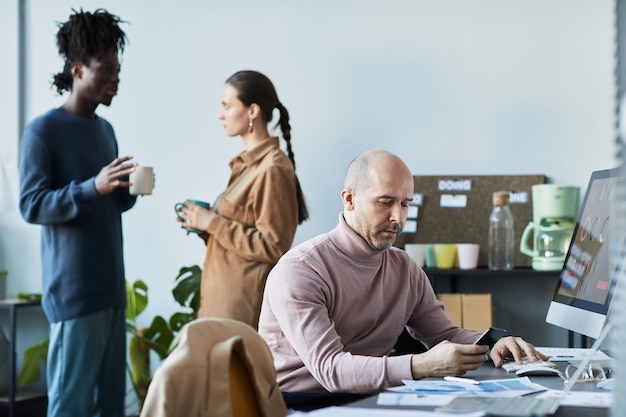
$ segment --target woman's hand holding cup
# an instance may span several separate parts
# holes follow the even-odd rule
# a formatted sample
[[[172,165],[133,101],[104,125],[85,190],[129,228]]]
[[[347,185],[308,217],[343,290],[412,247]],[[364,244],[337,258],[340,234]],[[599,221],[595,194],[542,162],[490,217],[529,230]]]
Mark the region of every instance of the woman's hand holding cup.
[[[187,199],[184,203],[176,203],[174,207],[177,215],[177,221],[182,222],[181,227],[188,231],[186,232],[201,233],[206,231],[211,220],[215,214],[213,210],[210,209],[210,204],[206,202],[198,200]]]

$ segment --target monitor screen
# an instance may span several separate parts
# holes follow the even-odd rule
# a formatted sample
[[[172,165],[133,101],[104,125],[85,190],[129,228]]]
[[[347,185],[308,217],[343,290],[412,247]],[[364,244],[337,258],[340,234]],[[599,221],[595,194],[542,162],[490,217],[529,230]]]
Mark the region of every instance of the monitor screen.
[[[617,221],[611,221],[612,208],[618,200],[620,190],[619,183],[620,169],[611,169],[593,172],[583,201],[579,216],[555,292],[546,317],[547,322],[593,338],[598,338],[606,321],[613,293],[615,269],[610,266],[610,260],[624,255],[625,246],[624,237],[618,232]]]

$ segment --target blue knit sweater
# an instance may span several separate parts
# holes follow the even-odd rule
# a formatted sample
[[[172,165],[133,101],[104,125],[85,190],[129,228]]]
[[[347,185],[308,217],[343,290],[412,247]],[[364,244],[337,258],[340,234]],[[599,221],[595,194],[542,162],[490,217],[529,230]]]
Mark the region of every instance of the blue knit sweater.
[[[126,302],[121,213],[134,205],[136,197],[130,195],[127,188],[121,188],[105,195],[98,195],[95,186],[95,176],[119,155],[113,127],[103,118],[86,119],[75,116],[59,109],[53,109],[32,121],[26,128],[20,143],[20,212],[27,222],[42,225],[41,251],[43,278],[43,290],[42,305],[49,321],[54,322],[76,318],[110,307],[124,307]]]

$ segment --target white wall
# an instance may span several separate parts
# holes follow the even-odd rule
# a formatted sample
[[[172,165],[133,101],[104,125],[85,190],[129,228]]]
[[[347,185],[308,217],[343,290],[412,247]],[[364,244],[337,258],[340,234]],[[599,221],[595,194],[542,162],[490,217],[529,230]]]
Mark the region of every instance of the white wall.
[[[155,166],[157,181],[154,196],[144,198],[124,217],[127,278],[149,282],[151,307],[145,319],[158,312],[167,316],[176,308],[170,296],[171,283],[181,266],[202,264],[204,251],[200,239],[183,234],[175,220],[173,204],[187,197],[212,201],[224,188],[229,175],[228,161],[242,149],[240,138],[226,138],[217,117],[224,79],[239,69],[258,69],[273,79],[282,102],[291,113],[297,170],[310,207],[311,219],[298,229],[296,243],[334,227],[341,207],[339,195],[346,166],[355,155],[368,148],[385,148],[401,155],[415,174],[547,174],[553,182],[579,185],[584,191],[591,171],[615,166],[614,123],[614,50],[613,1],[607,0],[397,0],[233,1],[63,0],[23,0],[26,6],[26,120],[64,102],[50,87],[51,76],[63,68],[55,48],[56,21],[66,21],[72,7],[90,10],[102,6],[131,23],[124,27],[131,41],[123,58],[120,90],[111,107],[98,109],[100,114],[113,122],[122,154],[133,154],[138,162]],[[16,116],[17,0],[0,0],[2,75],[0,79],[0,157],[0,266],[10,270],[9,295],[22,291],[40,291],[38,228],[24,223],[17,212],[16,150],[18,138]]]

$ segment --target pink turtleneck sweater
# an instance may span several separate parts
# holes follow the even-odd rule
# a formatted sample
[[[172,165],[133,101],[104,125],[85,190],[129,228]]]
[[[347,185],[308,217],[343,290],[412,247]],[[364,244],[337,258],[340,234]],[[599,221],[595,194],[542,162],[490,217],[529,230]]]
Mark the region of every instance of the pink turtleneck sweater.
[[[444,340],[462,343],[471,343],[479,336],[478,332],[458,328],[444,312],[442,303],[437,300],[426,274],[403,250],[394,247],[380,252],[371,249],[364,239],[351,229],[340,214],[339,224],[335,229],[301,244],[287,252],[271,271],[266,284],[258,331],[268,344],[273,355],[281,390],[288,392],[334,392],[373,393],[390,386],[402,385],[402,379],[412,379],[410,363],[411,355],[388,356],[404,327],[429,348]]]

